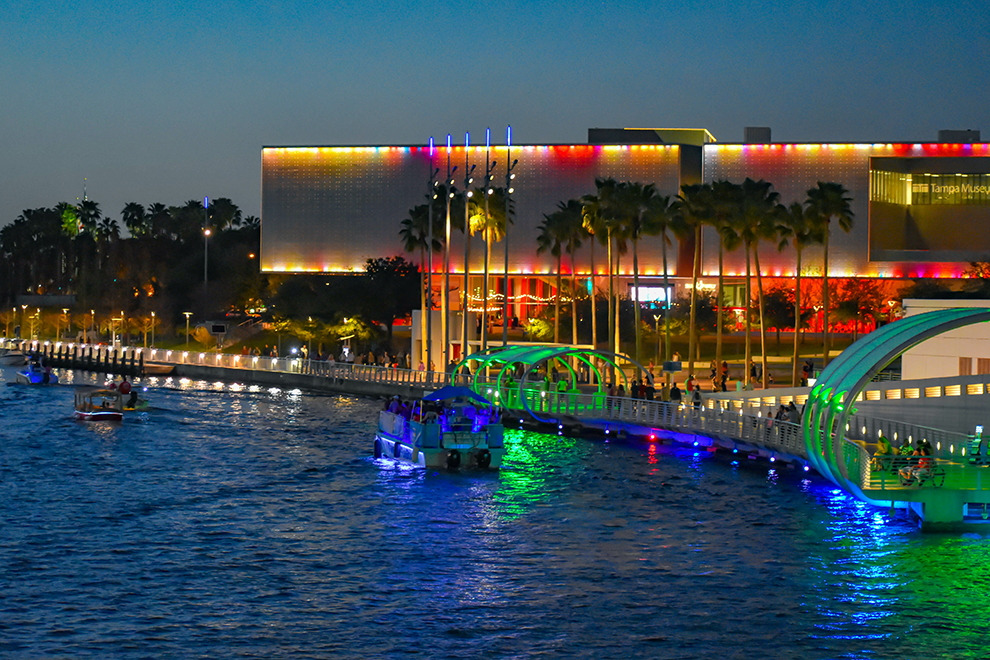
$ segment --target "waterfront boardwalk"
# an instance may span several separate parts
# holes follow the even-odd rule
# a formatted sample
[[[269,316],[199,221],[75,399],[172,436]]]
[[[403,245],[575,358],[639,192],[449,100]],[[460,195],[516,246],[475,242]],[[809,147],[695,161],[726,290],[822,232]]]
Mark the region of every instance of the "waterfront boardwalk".
[[[188,351],[123,347],[116,353],[106,347],[98,347],[88,361],[79,359],[84,352],[38,346],[54,364],[112,373],[114,365],[127,374],[136,364],[151,373],[179,378],[236,382],[366,396],[416,398],[448,384],[469,385],[505,409],[508,421],[518,417],[521,423],[541,425],[545,430],[604,437],[637,437],[647,441],[666,440],[712,450],[726,450],[748,458],[776,462],[780,468],[814,470],[803,425],[772,418],[778,406],[793,403],[802,409],[809,396],[808,387],[705,394],[699,404],[652,401],[580,391],[545,391],[538,380],[507,389],[471,376],[453,377],[445,373],[308,360],[295,357],[274,358],[201,351]],[[972,435],[910,423],[900,414],[892,420],[860,412],[849,418],[844,439],[845,466],[870,502],[927,503],[936,500],[949,501],[969,517],[982,513],[990,498],[990,468],[982,460],[985,449],[973,460],[981,441]],[[878,383],[858,396],[864,408],[872,401],[891,400],[896,387],[898,399],[905,392],[919,398],[902,402],[912,406],[940,404],[949,393],[970,398],[969,406],[986,410],[990,401],[990,376],[984,376],[985,383],[953,383],[937,387],[894,382]],[[897,446],[904,438],[915,444],[924,439],[934,448],[933,465],[925,478],[907,482],[901,476],[903,468],[911,466],[908,456],[872,461],[880,435]]]

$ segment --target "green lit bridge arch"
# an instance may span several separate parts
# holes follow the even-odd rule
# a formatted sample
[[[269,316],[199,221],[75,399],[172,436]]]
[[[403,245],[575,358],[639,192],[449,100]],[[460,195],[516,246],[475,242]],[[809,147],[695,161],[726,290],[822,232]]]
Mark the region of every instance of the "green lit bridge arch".
[[[527,389],[538,389],[541,382],[528,380],[529,375],[543,365],[549,370],[552,364],[560,364],[569,372],[571,385],[576,387],[579,377],[570,361],[570,357],[587,365],[589,372],[597,375],[598,393],[604,396],[606,379],[596,361],[602,363],[605,368],[613,368],[628,390],[629,382],[624,370],[621,366],[623,362],[646,375],[647,370],[639,363],[626,355],[588,348],[542,345],[515,345],[515,346],[491,348],[468,356],[456,365],[453,372],[455,376],[465,370],[470,374],[470,385],[478,394],[487,395],[486,389],[494,388],[496,395],[507,400],[500,401],[501,405],[509,409],[522,407],[529,414],[539,421],[550,422],[554,420],[542,417],[532,409],[525,395]],[[523,372],[516,384],[510,375],[521,365]],[[482,373],[494,371],[487,380],[482,378]],[[476,363],[472,373],[467,365],[472,362]],[[507,392],[503,398],[500,392]]]
[[[822,373],[809,396],[802,419],[802,429],[809,459],[818,472],[860,499],[875,504],[891,501],[892,494],[887,490],[881,500],[871,497],[877,492],[867,489],[864,493],[864,482],[856,475],[850,475],[850,457],[844,453],[851,448],[845,440],[848,421],[855,412],[852,406],[870,381],[887,365],[908,350],[928,339],[960,327],[990,320],[990,309],[953,308],[911,316],[888,325],[862,338],[840,354]],[[953,500],[951,487],[931,492],[933,497]]]

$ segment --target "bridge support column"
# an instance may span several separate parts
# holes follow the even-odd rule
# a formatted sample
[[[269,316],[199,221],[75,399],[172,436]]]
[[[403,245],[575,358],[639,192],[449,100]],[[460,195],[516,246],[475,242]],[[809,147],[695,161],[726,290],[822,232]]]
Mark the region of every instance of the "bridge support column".
[[[919,517],[921,529],[927,532],[950,531],[959,529],[963,524],[965,498],[963,492],[957,491],[932,491],[931,496],[920,502],[910,502],[910,509]]]

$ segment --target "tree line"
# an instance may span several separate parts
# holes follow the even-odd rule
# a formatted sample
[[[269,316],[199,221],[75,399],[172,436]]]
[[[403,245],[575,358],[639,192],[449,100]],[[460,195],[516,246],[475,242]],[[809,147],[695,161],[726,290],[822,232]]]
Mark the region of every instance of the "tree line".
[[[15,302],[21,295],[71,295],[80,311],[98,310],[98,314],[150,319],[153,311],[160,323],[171,323],[182,311],[192,309],[203,315],[247,306],[263,286],[258,275],[258,253],[260,246],[260,221],[255,216],[245,216],[229,198],[217,198],[206,209],[201,201],[191,200],[182,205],[126,203],[119,215],[127,234],[123,233],[119,222],[92,200],[24,210],[14,221],[0,229],[0,296],[6,309],[16,314]],[[204,250],[208,250],[209,286],[204,285]]]

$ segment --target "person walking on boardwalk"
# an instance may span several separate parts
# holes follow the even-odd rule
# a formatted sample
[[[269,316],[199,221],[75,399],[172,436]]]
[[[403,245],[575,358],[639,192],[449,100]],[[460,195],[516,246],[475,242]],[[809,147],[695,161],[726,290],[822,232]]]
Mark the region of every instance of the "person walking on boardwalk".
[[[676,382],[673,382],[671,386],[669,394],[670,402],[679,405],[681,401],[682,396],[681,391],[678,387]]]

